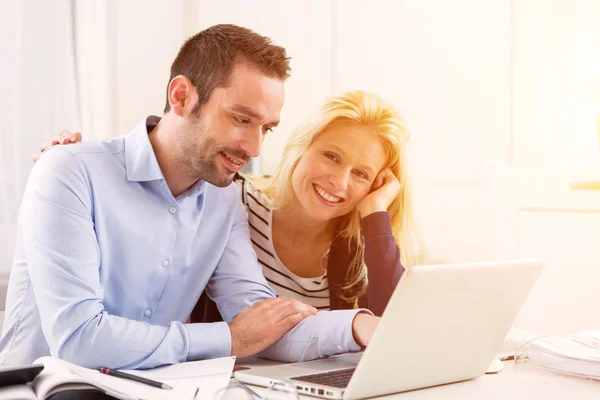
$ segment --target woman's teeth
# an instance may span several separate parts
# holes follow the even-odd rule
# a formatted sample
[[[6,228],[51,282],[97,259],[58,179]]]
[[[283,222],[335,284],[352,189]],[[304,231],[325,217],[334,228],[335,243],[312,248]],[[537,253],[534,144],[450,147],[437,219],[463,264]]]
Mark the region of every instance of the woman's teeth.
[[[318,186],[314,186],[316,192],[323,198],[327,201],[331,203],[336,203],[342,200],[342,198],[334,196],[328,193]]]

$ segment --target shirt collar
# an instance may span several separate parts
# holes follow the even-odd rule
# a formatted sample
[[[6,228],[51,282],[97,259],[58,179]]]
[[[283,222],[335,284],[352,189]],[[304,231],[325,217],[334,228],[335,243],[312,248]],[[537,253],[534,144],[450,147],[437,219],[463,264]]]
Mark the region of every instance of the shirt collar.
[[[161,117],[153,116],[149,116],[145,120],[140,122],[130,133],[125,136],[125,161],[128,181],[135,181],[140,182],[144,181],[165,180],[157,160],[152,146],[149,139],[148,135],[157,125]],[[206,186],[204,180],[199,180],[187,190],[178,197],[178,199],[190,196],[198,196],[203,194]]]
[[[206,184],[205,186],[205,181],[199,179],[196,183],[189,188],[183,193],[177,197],[177,201],[187,197],[199,196],[203,194],[205,190]]]
[[[130,133],[125,136],[125,161],[128,181],[150,181],[164,179],[163,175],[148,136],[148,133],[154,129],[160,120],[160,118],[155,116],[150,116],[138,124]]]

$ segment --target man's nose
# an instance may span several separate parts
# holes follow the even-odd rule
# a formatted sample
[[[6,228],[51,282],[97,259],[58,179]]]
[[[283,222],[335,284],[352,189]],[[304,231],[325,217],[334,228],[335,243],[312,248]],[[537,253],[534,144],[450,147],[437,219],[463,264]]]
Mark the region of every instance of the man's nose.
[[[252,157],[259,157],[262,146],[263,138],[264,137],[261,129],[259,129],[258,132],[252,132],[247,138],[242,145],[242,149],[248,153]]]

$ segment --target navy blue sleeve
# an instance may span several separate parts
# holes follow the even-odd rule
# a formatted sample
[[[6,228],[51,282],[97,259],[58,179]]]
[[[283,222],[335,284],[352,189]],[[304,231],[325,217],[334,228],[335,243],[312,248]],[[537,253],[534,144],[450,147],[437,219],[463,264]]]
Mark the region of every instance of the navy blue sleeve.
[[[404,271],[400,257],[400,251],[392,232],[391,219],[388,212],[377,212],[367,216],[361,220],[361,224],[365,245],[364,259],[368,272],[368,289],[366,299],[359,300],[360,306],[365,306],[377,316],[381,316],[392,294]]]

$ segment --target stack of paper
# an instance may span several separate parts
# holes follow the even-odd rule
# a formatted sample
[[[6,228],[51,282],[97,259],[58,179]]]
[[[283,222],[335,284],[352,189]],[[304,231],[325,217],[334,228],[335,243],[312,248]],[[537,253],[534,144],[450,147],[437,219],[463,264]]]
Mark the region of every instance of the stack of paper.
[[[600,380],[600,338],[592,335],[557,335],[553,336],[544,336],[530,341],[517,351],[515,358],[515,363],[536,366],[563,373],[591,379]]]

